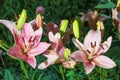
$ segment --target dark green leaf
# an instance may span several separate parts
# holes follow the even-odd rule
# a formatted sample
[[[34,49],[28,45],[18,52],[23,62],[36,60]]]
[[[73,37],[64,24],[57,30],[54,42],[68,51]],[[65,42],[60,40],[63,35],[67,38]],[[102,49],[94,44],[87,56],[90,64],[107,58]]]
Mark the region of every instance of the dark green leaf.
[[[110,2],[107,2],[109,3],[99,5],[94,8],[97,8],[102,9],[109,8],[107,9],[113,8],[117,7],[116,6],[114,3]]]
[[[12,76],[10,71],[6,69],[5,72],[5,77],[4,75],[5,80],[14,80],[13,76]]]

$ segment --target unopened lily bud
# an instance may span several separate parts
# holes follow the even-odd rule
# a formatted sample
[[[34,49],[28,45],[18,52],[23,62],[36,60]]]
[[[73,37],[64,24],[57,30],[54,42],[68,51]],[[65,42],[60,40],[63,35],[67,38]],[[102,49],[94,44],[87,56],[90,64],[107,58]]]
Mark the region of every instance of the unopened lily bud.
[[[26,11],[27,10],[23,9],[21,14],[17,23],[17,29],[20,30],[21,30],[21,29],[23,26],[25,22],[26,18]]]
[[[78,39],[80,35],[79,26],[78,21],[76,20],[74,20],[73,25],[73,31],[75,38],[77,38]]]
[[[68,60],[71,52],[68,48],[64,50],[64,56],[66,60]]]
[[[103,38],[104,34],[104,25],[102,21],[97,21],[96,26],[97,24],[97,30],[100,30],[101,31],[101,35]]]
[[[37,14],[43,14],[45,12],[45,8],[41,6],[37,8],[36,11]]]
[[[61,22],[60,31],[61,36],[63,36],[64,32],[65,33],[68,26],[68,20],[64,20]]]
[[[58,25],[54,24],[56,23],[50,22],[46,25],[46,29],[48,33],[51,31],[54,33],[52,34],[57,34],[55,33],[59,32],[59,28]]]
[[[98,17],[98,13],[95,9],[94,14],[93,16],[95,17],[92,19],[96,19]]]
[[[97,30],[104,30],[104,25],[102,21],[97,21],[96,25],[97,23]]]
[[[42,23],[43,25],[42,21],[42,17],[39,13],[36,18],[36,23],[37,27],[42,27]]]

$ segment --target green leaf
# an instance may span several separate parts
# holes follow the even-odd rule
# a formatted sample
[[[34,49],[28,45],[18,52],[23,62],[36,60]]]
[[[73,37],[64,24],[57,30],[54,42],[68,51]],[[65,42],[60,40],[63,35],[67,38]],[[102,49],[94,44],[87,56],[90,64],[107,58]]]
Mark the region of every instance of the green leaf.
[[[107,51],[106,55],[113,59],[114,58],[116,59],[114,60],[119,60],[120,58],[120,53],[119,55],[120,51],[120,47],[118,46],[115,46],[113,47]],[[114,44],[118,44],[119,45],[119,42],[117,42],[115,43],[114,41]]]
[[[12,76],[10,71],[6,69],[5,72],[5,77],[4,75],[5,80],[14,80],[13,76]]]
[[[113,3],[111,2],[107,2],[109,3],[99,5],[94,8],[102,9],[109,8],[107,9],[114,8],[117,6]]]
[[[105,14],[98,14],[101,16],[107,19],[110,18],[111,18],[111,17]]]
[[[74,20],[73,25],[73,31],[75,38],[77,38],[78,39],[80,35],[79,31],[80,33],[79,28],[79,24],[77,20]]]
[[[68,26],[68,20],[63,20],[60,27],[60,33],[62,37],[64,33],[65,33]]]
[[[21,30],[21,29],[23,26],[25,22],[26,18],[26,11],[27,10],[23,9],[19,19],[17,23],[17,29],[20,30]]]

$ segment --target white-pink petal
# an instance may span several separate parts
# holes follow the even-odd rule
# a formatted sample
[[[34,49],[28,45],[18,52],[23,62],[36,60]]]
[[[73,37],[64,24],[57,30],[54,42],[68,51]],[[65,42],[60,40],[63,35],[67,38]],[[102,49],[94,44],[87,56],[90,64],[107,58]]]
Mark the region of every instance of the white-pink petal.
[[[93,60],[97,66],[99,66],[103,68],[107,68],[106,69],[112,68],[116,66],[115,62],[113,61],[109,58],[105,56],[101,55],[97,57],[93,59]]]
[[[44,69],[51,65],[55,63],[55,61],[60,57],[58,55],[50,53],[46,54],[43,55],[48,58],[47,59],[47,60],[39,64],[38,68],[40,69]]]
[[[106,51],[110,48],[112,41],[112,37],[111,36],[106,40],[108,41],[105,41],[102,45],[103,49],[103,53],[108,52]]]
[[[92,72],[95,66],[95,63],[93,62],[87,62],[85,63],[84,64],[85,69],[87,75],[88,74]]]
[[[36,66],[36,60],[34,56],[29,56],[25,59],[23,60],[28,63],[28,64],[32,66],[32,68],[35,68]]]
[[[93,48],[92,46],[94,46],[94,52],[96,52],[99,48],[99,46],[101,42],[101,32],[99,31],[90,30],[86,36],[84,40],[84,44],[85,48],[91,52]]]
[[[50,42],[57,43],[58,42],[58,38],[56,38],[54,34],[51,32],[49,32],[48,35]]]
[[[21,31],[22,36],[35,36],[35,33],[31,24],[27,23],[25,23],[22,29],[22,33]]]
[[[74,68],[76,64],[77,63],[73,60],[68,60],[70,61],[66,61],[62,62],[63,67],[68,68]]]
[[[10,31],[13,35],[13,29],[17,31],[16,25],[15,22],[10,21],[6,20],[0,20],[0,23],[4,24]]]
[[[73,38],[72,40],[75,46],[80,50],[85,50],[84,45],[77,39]]]
[[[40,41],[42,36],[43,31],[42,27],[38,27],[40,28],[36,30],[35,33],[36,36],[39,36],[39,40],[37,41]]]
[[[81,51],[76,51],[71,54],[71,58],[76,61],[84,62],[88,62],[87,55]]]
[[[50,44],[49,44],[45,42],[40,42],[37,46],[30,50],[31,51],[27,54],[30,56],[35,56],[40,54],[44,52],[49,48]]]

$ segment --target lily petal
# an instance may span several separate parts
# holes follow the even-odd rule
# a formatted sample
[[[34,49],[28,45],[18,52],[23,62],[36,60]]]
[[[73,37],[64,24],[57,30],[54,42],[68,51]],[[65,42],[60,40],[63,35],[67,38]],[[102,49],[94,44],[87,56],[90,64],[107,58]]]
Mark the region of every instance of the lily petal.
[[[58,50],[60,51],[57,51],[59,56],[64,56],[64,50],[67,48],[63,47]]]
[[[101,40],[101,32],[99,31],[90,30],[86,36],[84,40],[84,44],[85,48],[89,50],[91,52],[94,47],[94,54],[99,48],[99,47]]]
[[[93,62],[94,60],[95,64],[99,66],[107,69],[112,68],[116,66],[115,62],[114,62],[109,58],[105,56],[101,55],[102,56],[99,56],[95,58],[94,58]]]
[[[91,62],[88,62],[84,63],[86,74],[88,74],[92,72],[95,66],[95,63]]]
[[[76,64],[76,62],[72,60],[67,61],[63,62],[62,63],[63,67],[68,68],[74,68]]]
[[[98,56],[103,53],[103,48],[100,46],[98,50],[95,54]]]
[[[35,34],[31,24],[27,23],[25,23],[23,27],[22,32],[21,32],[23,36],[35,36]]]
[[[34,56],[39,55],[40,54],[47,50],[49,47],[51,45],[45,42],[40,42],[37,46],[30,50],[29,54],[27,55]]]
[[[57,43],[58,39],[59,38],[56,38],[54,34],[51,32],[48,33],[48,34],[50,42]]]
[[[39,64],[38,68],[40,69],[44,69],[51,65],[55,63],[55,61],[60,57],[56,55],[51,53],[47,53],[49,54],[44,54],[45,57],[47,57],[47,60],[43,62],[40,64]]]
[[[85,54],[81,51],[76,51],[71,54],[71,58],[76,61],[84,62],[88,62],[86,54]]]
[[[14,29],[13,30],[13,34],[15,43],[18,44],[19,44],[19,36],[18,32]]]
[[[84,45],[77,39],[73,38],[72,40],[75,46],[80,50],[85,50]]]
[[[106,51],[110,48],[112,41],[112,37],[110,37],[106,40],[108,41],[105,41],[102,45],[103,49],[103,53],[108,52]]]
[[[34,68],[36,67],[36,61],[35,57],[31,56],[28,56],[25,60],[24,58],[25,62],[26,62]]]
[[[13,58],[25,59],[26,57],[27,56],[23,54],[19,45],[17,45],[13,46],[13,47],[9,49],[8,53],[9,55],[15,57]]]
[[[49,32],[48,36],[49,34],[49,39],[51,43],[51,46],[57,51],[59,51],[62,47],[63,49],[63,45],[62,40],[51,32]]]
[[[32,20],[28,23],[31,24],[33,26],[35,23],[36,19]]]
[[[15,22],[13,22],[6,20],[0,20],[0,23],[4,24],[10,31],[13,35],[13,29],[17,31],[16,25]]]
[[[42,36],[43,31],[42,27],[38,27],[40,28],[36,30],[35,33],[36,36],[40,36],[39,37],[38,41],[40,41]]]

